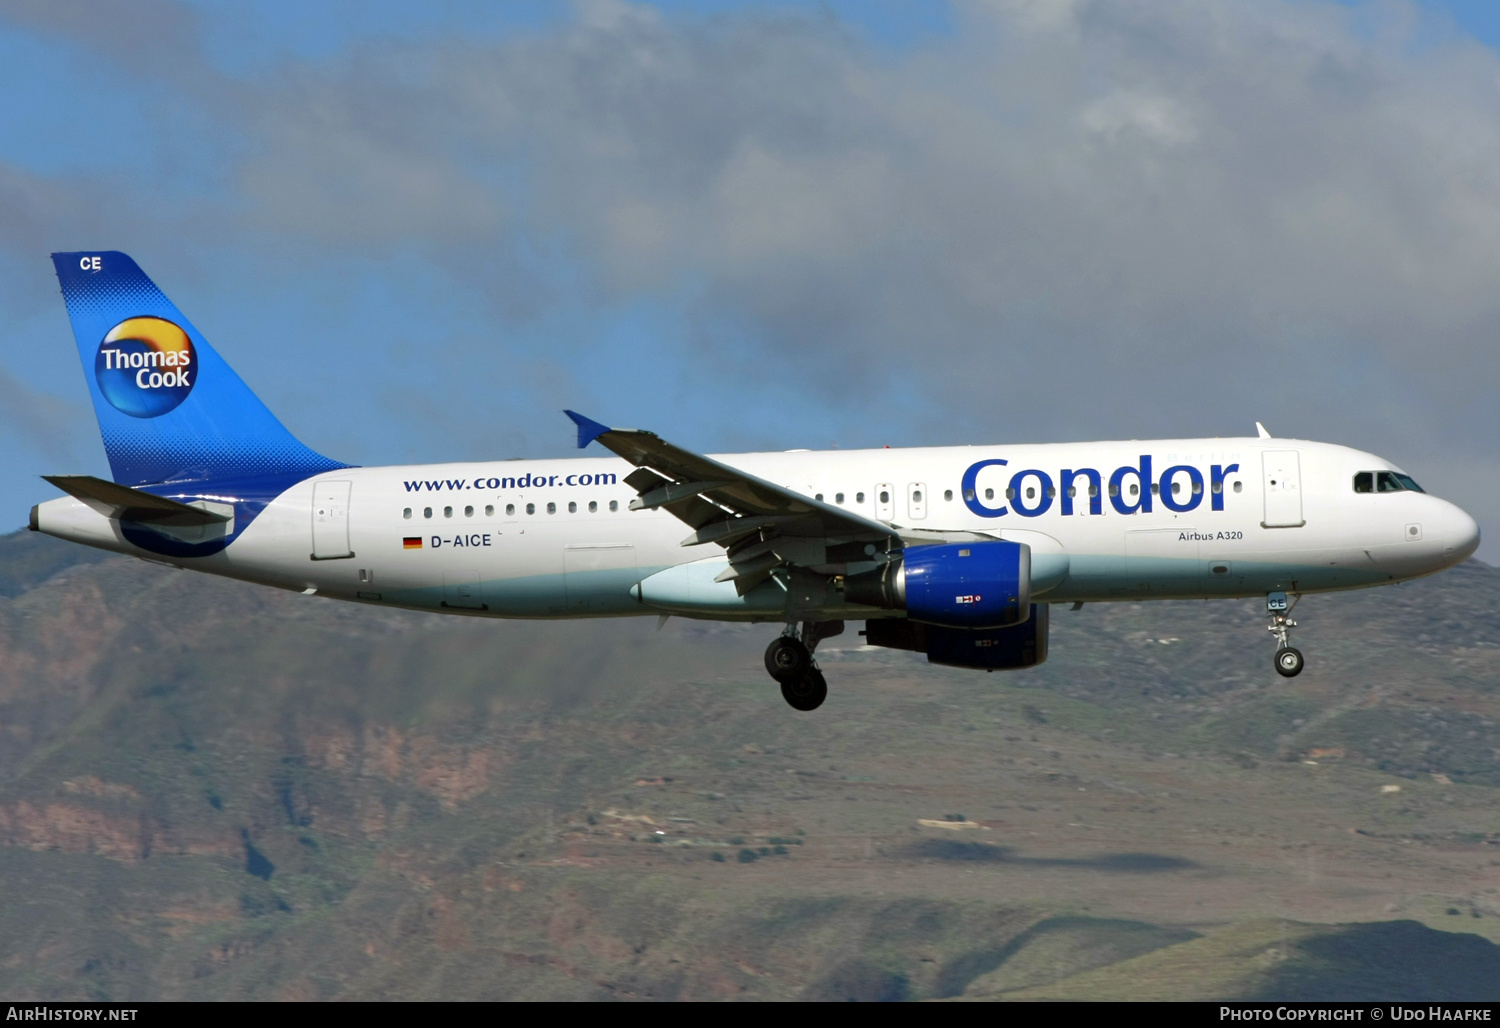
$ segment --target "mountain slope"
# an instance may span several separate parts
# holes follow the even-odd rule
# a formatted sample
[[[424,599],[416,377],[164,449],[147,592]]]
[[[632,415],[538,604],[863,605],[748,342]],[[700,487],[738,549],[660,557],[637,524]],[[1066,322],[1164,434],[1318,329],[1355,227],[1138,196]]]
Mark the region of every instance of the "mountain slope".
[[[1052,660],[1037,671],[993,676],[933,668],[907,654],[861,649],[854,627],[819,650],[832,695],[812,716],[789,711],[759,664],[772,629],[639,620],[566,623],[482,622],[340,604],[98,555],[22,533],[0,542],[0,762],[0,989],[24,998],[321,997],[740,997],[907,998],[1108,995],[1156,959],[1167,995],[1261,996],[1279,989],[1334,998],[1384,983],[1425,999],[1458,994],[1492,971],[1487,940],[1500,939],[1500,831],[1494,823],[1500,693],[1500,573],[1478,563],[1398,588],[1306,599],[1298,611],[1308,672],[1289,683],[1270,670],[1270,647],[1254,602],[1131,604],[1055,612]],[[1385,974],[1381,956],[1423,924],[1421,945],[1450,956],[1405,981]],[[1261,968],[1266,931],[1290,937],[1284,961]]]

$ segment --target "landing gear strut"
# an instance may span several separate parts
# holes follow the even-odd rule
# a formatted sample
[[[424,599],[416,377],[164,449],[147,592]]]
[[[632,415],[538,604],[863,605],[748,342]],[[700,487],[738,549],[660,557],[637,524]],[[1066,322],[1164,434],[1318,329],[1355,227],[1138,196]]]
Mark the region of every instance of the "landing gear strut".
[[[1287,594],[1283,592],[1273,592],[1266,595],[1267,613],[1272,622],[1267,628],[1275,637],[1278,647],[1273,661],[1277,672],[1284,677],[1296,677],[1304,668],[1304,658],[1300,651],[1290,645],[1289,640],[1290,630],[1298,625],[1289,617],[1291,610],[1300,599],[1300,595],[1289,604]]]
[[[822,639],[840,634],[844,626],[842,621],[830,622],[804,622],[799,630],[796,624],[788,625],[784,633],[769,645],[765,654],[765,665],[772,677],[778,681],[784,698],[789,705],[800,711],[811,711],[820,706],[828,696],[826,678],[813,660],[812,653]]]

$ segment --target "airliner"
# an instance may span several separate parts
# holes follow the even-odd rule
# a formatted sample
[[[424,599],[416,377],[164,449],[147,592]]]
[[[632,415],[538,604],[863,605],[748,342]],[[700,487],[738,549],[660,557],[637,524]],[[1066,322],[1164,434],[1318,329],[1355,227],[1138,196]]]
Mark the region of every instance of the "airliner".
[[[112,471],[112,481],[85,475],[43,476],[66,494],[31,508],[31,530],[154,562],[346,601],[474,617],[554,619],[654,615],[784,625],[766,649],[765,665],[793,709],[815,710],[828,695],[815,648],[856,620],[866,645],[912,651],[934,664],[989,671],[1035,667],[1047,659],[1050,608],[1059,604],[1264,596],[1278,674],[1297,676],[1305,659],[1290,643],[1292,609],[1302,595],[1401,582],[1452,567],[1477,551],[1480,528],[1460,507],[1424,492],[1409,474],[1378,456],[1339,445],[1273,437],[1258,422],[1256,437],[701,455],[641,429],[611,427],[569,410],[580,449],[601,446],[610,456],[380,467],[358,467],[319,455],[294,438],[128,255],[103,250],[52,255]]]

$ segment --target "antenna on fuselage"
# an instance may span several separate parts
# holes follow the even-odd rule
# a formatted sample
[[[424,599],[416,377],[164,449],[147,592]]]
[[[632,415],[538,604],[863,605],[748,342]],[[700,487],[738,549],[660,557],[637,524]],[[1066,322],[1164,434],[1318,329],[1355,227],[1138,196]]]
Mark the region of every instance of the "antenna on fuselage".
[[[1261,422],[1257,421],[1255,425],[1259,438],[1266,439],[1272,438],[1271,434],[1270,434]]]

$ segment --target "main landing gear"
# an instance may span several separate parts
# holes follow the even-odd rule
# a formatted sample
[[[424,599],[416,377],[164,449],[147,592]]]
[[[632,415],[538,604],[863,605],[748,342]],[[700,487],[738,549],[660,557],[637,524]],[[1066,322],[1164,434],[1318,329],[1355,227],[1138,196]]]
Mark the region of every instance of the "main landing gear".
[[[820,706],[827,697],[827,685],[825,677],[814,661],[812,654],[822,639],[841,634],[844,628],[843,621],[802,623],[800,633],[796,624],[788,625],[784,633],[769,645],[765,654],[765,664],[768,672],[780,684],[783,697],[790,706],[800,711],[811,711]]]
[[[1266,597],[1267,613],[1272,622],[1267,628],[1276,637],[1277,649],[1274,659],[1276,671],[1284,677],[1295,677],[1304,669],[1303,654],[1289,643],[1290,630],[1298,625],[1289,616],[1292,609],[1300,599],[1300,595],[1289,604],[1286,592],[1271,592]]]

